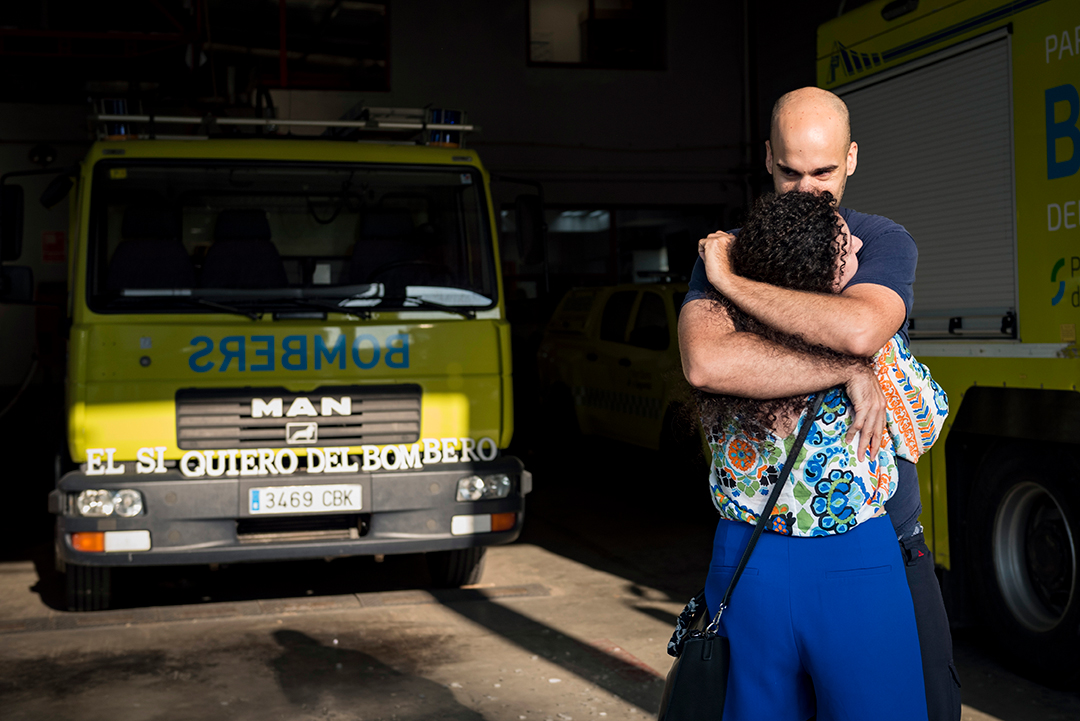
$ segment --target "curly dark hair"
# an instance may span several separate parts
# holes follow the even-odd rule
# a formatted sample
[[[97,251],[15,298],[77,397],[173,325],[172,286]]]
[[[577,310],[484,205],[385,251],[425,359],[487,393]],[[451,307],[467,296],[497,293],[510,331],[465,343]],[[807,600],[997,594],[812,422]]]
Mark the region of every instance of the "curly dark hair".
[[[838,272],[837,259],[843,257],[849,240],[841,235],[842,227],[831,192],[817,194],[794,191],[782,195],[768,194],[758,200],[730,248],[731,269],[742,277],[776,286],[815,293],[833,293]],[[750,438],[762,438],[774,428],[778,419],[801,412],[807,401],[806,395],[764,400],[710,393],[696,389],[693,394],[706,431],[719,435],[735,419]],[[870,359],[852,356],[810,342],[800,336],[781,332],[749,315],[723,295],[713,291],[711,300],[727,311],[737,331],[754,333],[782,346],[816,358],[827,364],[870,364]]]

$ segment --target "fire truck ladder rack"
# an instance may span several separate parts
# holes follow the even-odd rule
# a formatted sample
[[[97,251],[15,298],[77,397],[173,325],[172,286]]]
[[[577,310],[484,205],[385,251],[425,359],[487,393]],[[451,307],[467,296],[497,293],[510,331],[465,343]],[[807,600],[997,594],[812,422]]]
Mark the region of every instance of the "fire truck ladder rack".
[[[479,127],[465,122],[465,112],[424,108],[363,108],[356,119],[325,120],[204,116],[97,113],[91,119],[97,124],[97,139],[117,140],[122,139],[208,139],[215,129],[234,128],[254,128],[272,133],[283,127],[321,127],[326,129],[322,136],[302,136],[298,137],[342,139],[370,139],[385,135],[396,135],[399,141],[443,147],[464,147],[466,133],[479,131]],[[155,131],[158,124],[196,126],[200,132],[185,134],[163,134]],[[234,137],[251,137],[238,133]],[[145,126],[137,129],[132,124]]]

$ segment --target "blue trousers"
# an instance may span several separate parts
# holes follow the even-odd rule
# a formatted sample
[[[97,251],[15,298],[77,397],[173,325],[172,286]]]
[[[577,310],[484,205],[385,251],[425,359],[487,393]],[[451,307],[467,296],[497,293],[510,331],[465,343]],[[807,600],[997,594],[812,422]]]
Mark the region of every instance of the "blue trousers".
[[[724,717],[733,721],[755,720],[804,721],[816,714],[818,721],[926,721],[927,713],[920,648],[904,563],[891,523],[884,517],[868,521],[841,535],[810,538],[763,533],[721,619],[720,634],[730,638],[731,663]],[[713,555],[706,584],[707,605],[712,613],[718,608],[751,533],[752,525],[721,519],[715,535]]]

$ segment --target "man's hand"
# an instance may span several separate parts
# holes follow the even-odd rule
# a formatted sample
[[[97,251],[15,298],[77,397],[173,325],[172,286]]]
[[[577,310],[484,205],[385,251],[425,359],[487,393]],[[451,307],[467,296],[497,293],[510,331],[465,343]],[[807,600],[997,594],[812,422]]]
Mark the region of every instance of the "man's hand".
[[[846,391],[854,406],[855,416],[846,438],[847,442],[852,442],[856,433],[860,434],[857,450],[857,459],[876,458],[881,446],[886,420],[886,406],[885,399],[875,373],[870,369],[860,369],[845,384]]]
[[[698,241],[698,249],[699,255],[704,263],[708,280],[717,291],[728,296],[730,286],[730,281],[735,275],[730,269],[729,251],[731,243],[735,240],[735,236],[721,231],[717,231]]]

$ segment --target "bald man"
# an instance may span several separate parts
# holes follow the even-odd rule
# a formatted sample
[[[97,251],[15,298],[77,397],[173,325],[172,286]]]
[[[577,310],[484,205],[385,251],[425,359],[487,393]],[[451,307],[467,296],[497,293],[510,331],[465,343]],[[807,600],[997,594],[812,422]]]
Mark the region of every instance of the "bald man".
[[[717,232],[699,242],[699,255],[679,319],[680,348],[685,376],[694,387],[710,392],[754,398],[781,398],[844,385],[857,411],[852,433],[859,433],[858,452],[877,454],[885,424],[885,402],[874,374],[862,366],[833,365],[785,348],[754,334],[736,331],[727,313],[707,298],[714,288],[746,312],[774,328],[851,355],[871,356],[898,331],[907,339],[906,326],[912,303],[917,252],[914,241],[904,228],[888,219],[838,207],[854,235],[862,239],[857,273],[841,294],[822,295],[775,287],[733,275],[726,257],[732,234]],[[770,138],[766,143],[766,166],[778,194],[790,191],[831,192],[840,204],[848,179],[856,170],[859,147],[851,138],[847,107],[841,99],[828,91],[810,87],[790,92],[779,99],[773,109]],[[917,621],[930,721],[954,721],[961,716],[959,685],[952,661],[951,637],[932,558],[917,519],[922,511],[915,465],[897,458],[899,469],[898,488],[886,506],[900,542]]]

